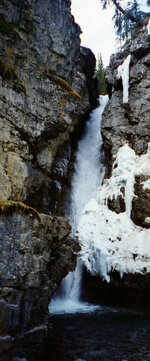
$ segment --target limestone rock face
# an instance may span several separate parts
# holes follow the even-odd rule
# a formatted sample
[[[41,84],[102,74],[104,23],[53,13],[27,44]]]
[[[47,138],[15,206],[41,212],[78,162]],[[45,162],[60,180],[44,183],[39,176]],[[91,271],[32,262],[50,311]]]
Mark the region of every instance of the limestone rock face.
[[[94,106],[98,105],[97,101],[99,97],[98,90],[98,82],[96,77],[93,77],[93,69],[95,66],[95,57],[91,50],[90,49],[85,47],[81,47],[80,49],[81,57],[80,55],[80,60],[81,72],[83,72],[86,76],[89,92],[89,93],[91,104],[96,105]]]
[[[105,110],[103,119],[102,128],[103,135],[105,142],[106,154],[110,148],[113,156],[116,153],[121,145],[122,145],[126,142],[134,149],[137,154],[143,154],[147,149],[147,144],[150,138],[148,122],[149,118],[149,54],[145,55],[138,60],[135,55],[132,54],[130,68],[130,81],[129,100],[128,104],[123,105],[122,92],[122,83],[115,78],[113,74],[117,74],[117,69],[121,62],[122,63],[125,58],[116,60],[117,56],[110,58],[113,64],[111,69],[111,62],[110,65],[110,69],[107,70],[106,75],[106,80],[110,83],[110,72],[112,71],[112,84],[111,98],[108,105]],[[149,45],[150,43],[149,35],[145,36]],[[118,59],[120,55],[118,54]]]
[[[16,355],[22,355],[22,347],[24,353],[33,357],[34,353],[40,346],[42,352],[42,344],[48,332],[48,306],[52,296],[60,284],[62,277],[65,277],[68,271],[73,271],[75,266],[76,260],[75,252],[79,251],[79,247],[77,243],[69,237],[71,228],[68,222],[65,218],[53,217],[38,213],[20,203],[7,202],[1,207],[0,224],[0,270],[1,268],[0,280],[0,359],[7,360]]]
[[[2,200],[12,199],[16,201],[22,201],[49,213],[51,201],[51,186],[52,182],[51,173],[54,160],[59,148],[68,141],[80,116],[86,112],[90,105],[88,88],[94,71],[95,61],[93,54],[91,53],[90,79],[86,80],[86,73],[80,63],[80,42],[79,35],[81,31],[70,12],[71,1],[67,0],[9,1],[5,0],[0,5],[0,86],[1,90],[0,99],[0,175],[1,183],[0,196]]]
[[[88,73],[84,64],[87,60],[82,58],[79,36],[81,32],[80,28],[75,22],[70,10],[71,0],[5,0],[0,2],[0,210],[0,347],[0,359],[8,360],[13,356],[34,355],[34,351],[42,344],[48,330],[48,306],[51,298],[63,278],[75,268],[76,254],[79,250],[77,243],[68,237],[71,228],[67,220],[63,218],[49,216],[56,200],[54,192],[55,178],[54,164],[57,156],[58,173],[67,172],[69,161],[71,139],[75,127],[79,120],[95,101],[96,94],[92,95],[93,89],[91,85],[95,64],[94,55],[88,50]],[[26,208],[25,204],[36,208],[40,213],[30,208]],[[64,162],[62,166],[60,159],[64,154]],[[20,353],[22,348],[25,354]],[[56,186],[61,189],[61,184]],[[18,348],[18,353],[13,354]]]
[[[116,54],[111,57],[110,64],[106,71],[106,77],[110,98],[103,115],[102,126],[102,131],[107,162],[106,176],[110,178],[112,170],[112,164],[120,147],[127,143],[134,150],[136,154],[140,156],[146,153],[148,148],[148,144],[150,141],[149,117],[150,113],[150,35],[143,30],[131,43],[124,51]],[[140,175],[135,177],[135,197],[133,198],[132,209],[132,218],[135,223],[140,226],[149,227],[150,223],[143,221],[149,217],[149,189],[143,189],[142,184],[143,179],[148,180],[150,175],[147,170],[147,174]],[[119,65],[122,64],[125,59],[131,53],[129,83],[129,98],[128,103],[123,104],[123,86],[121,80],[117,80],[117,70]]]
[[[144,189],[143,186],[144,183],[150,180],[149,176],[141,175],[140,176],[136,176],[135,180],[134,193],[135,196],[134,196],[132,204],[132,210],[131,217],[134,223],[141,226],[146,228],[150,228],[150,189],[148,188]]]
[[[146,267],[150,264],[148,259],[149,251],[149,245],[143,245],[149,239],[150,217],[150,160],[149,153],[150,131],[149,121],[150,119],[150,36],[145,28],[140,32],[122,52],[112,55],[109,66],[106,70],[106,79],[109,96],[109,101],[103,114],[102,123],[102,132],[106,157],[106,171],[104,184],[101,193],[105,188],[108,181],[109,186],[108,191],[112,195],[106,194],[107,205],[106,219],[107,221],[106,234],[107,239],[107,232],[112,231],[109,227],[111,223],[111,213],[114,224],[116,219],[116,225],[121,238],[122,236],[120,229],[121,225],[120,218],[128,212],[129,220],[128,226],[124,223],[124,228],[128,235],[128,241],[132,243],[128,247],[129,252],[137,242],[136,252],[133,253],[133,267],[130,268],[130,260],[127,255],[130,253],[126,250],[123,254],[127,267],[125,271],[122,263],[122,274],[117,269],[117,262],[113,265],[109,275],[109,283],[102,280],[101,276],[97,272],[97,277],[91,277],[85,270],[85,281],[89,286],[88,292],[85,285],[85,296],[89,292],[90,301],[99,302],[107,304],[117,304],[125,306],[132,306],[149,307],[150,298],[149,277],[149,271]],[[129,77],[129,85],[128,102],[123,102],[124,83],[118,76],[118,67],[123,65],[125,60],[130,54]],[[117,160],[120,149],[126,149],[127,146],[133,153],[133,161],[127,155],[127,163],[118,165]],[[143,257],[139,268],[134,269],[140,253],[140,244],[142,244]],[[133,239],[129,230],[131,226],[137,231],[137,236]],[[119,174],[119,166],[122,170],[120,176],[120,182],[117,183],[117,178],[113,178],[115,174]],[[113,233],[110,237],[110,250],[111,248],[111,237],[113,242],[118,242]],[[129,165],[130,169],[127,179],[125,175]],[[121,246],[122,239],[118,237],[119,243],[118,250]],[[147,260],[146,266],[142,265],[143,259]],[[113,182],[118,185],[116,189],[112,187]],[[127,211],[127,206],[131,208],[131,213]],[[146,235],[142,242],[142,232]],[[108,264],[108,270],[111,264],[111,260]],[[128,179],[131,184],[127,187]],[[130,205],[129,198],[132,200]],[[126,159],[126,153],[123,158]],[[132,182],[130,177],[132,173]]]
[[[141,307],[145,309],[150,307],[150,189],[150,129],[149,125],[150,103],[150,36],[144,28],[139,33],[123,51],[116,54],[111,57],[109,66],[106,71],[106,77],[109,99],[102,118],[102,126],[103,144],[106,156],[106,172],[102,186],[85,207],[79,220],[78,226],[79,238],[82,245],[82,260],[85,267],[83,278],[82,298],[91,302],[110,305],[133,307]]]

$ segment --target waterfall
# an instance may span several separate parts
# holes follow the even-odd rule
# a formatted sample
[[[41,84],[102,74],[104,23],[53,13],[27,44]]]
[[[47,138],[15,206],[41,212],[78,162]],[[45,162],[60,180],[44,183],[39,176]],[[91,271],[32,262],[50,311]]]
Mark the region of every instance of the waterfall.
[[[69,220],[69,221],[72,226],[72,237],[76,236],[76,233],[79,217],[85,206],[92,196],[97,190],[101,183],[104,175],[104,161],[103,163],[104,156],[102,150],[102,139],[100,131],[100,123],[103,111],[108,101],[108,96],[100,96],[100,103],[99,107],[92,111],[86,124],[84,133],[81,140],[78,143],[78,148],[75,156],[74,173],[72,178],[71,189],[70,193],[66,202],[66,208],[65,215]],[[74,272],[70,272],[62,282],[61,289],[62,293],[52,299],[50,306],[50,313],[60,313],[72,311],[73,312],[81,308],[83,306],[86,310],[85,304],[80,303],[80,287],[82,275],[82,265],[80,259],[78,259],[76,269]]]

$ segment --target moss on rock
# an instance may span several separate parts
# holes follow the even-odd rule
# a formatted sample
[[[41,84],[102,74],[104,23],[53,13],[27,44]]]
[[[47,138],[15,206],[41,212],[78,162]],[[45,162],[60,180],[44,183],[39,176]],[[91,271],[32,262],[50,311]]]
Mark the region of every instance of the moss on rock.
[[[14,28],[14,24],[10,23],[6,21],[3,15],[0,15],[0,31],[1,33],[6,35],[12,32]]]
[[[13,77],[16,81],[18,78],[18,77],[15,71],[13,66],[9,64],[7,64],[1,63],[0,66],[0,75],[4,78],[9,79]]]
[[[25,214],[29,215],[30,217],[35,216],[40,220],[40,215],[34,208],[30,207],[25,204],[21,202],[17,202],[10,200],[6,200],[8,201],[0,201],[0,214],[11,215],[12,213]]]
[[[24,92],[22,93],[26,94],[26,88],[25,87],[21,82],[15,81],[14,86],[14,90],[18,92]]]
[[[81,100],[81,96],[68,84],[65,80],[55,75],[48,73],[43,74],[48,77],[51,81],[57,84],[62,88],[71,96],[75,98],[79,98],[77,99]]]

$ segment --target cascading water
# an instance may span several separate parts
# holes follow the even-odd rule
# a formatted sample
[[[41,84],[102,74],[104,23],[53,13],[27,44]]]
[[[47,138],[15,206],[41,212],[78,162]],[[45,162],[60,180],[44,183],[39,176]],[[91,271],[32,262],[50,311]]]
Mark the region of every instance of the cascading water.
[[[102,138],[100,132],[100,123],[103,111],[108,101],[108,96],[100,96],[100,105],[91,114],[88,121],[86,123],[84,134],[78,145],[78,149],[76,153],[76,158],[74,166],[74,174],[72,180],[71,191],[66,203],[66,210],[65,215],[69,220],[72,227],[72,237],[76,236],[77,226],[80,215],[86,204],[90,199],[95,191],[96,192],[102,181],[104,173],[103,154],[101,149],[102,145]],[[80,302],[80,287],[82,275],[82,265],[79,258],[75,272],[70,272],[68,276],[63,281],[61,287],[62,291],[61,295],[54,297],[50,305],[50,314],[54,313],[75,312],[82,308],[86,311],[88,306],[87,304]]]

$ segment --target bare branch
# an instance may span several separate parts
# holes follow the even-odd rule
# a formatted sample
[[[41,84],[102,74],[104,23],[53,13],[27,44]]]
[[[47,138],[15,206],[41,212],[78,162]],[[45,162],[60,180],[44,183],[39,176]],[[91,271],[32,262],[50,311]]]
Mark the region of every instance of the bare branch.
[[[122,14],[126,15],[128,19],[129,19],[133,22],[137,22],[137,20],[133,15],[122,8],[117,1],[118,0],[112,0],[112,1],[117,8]]]

